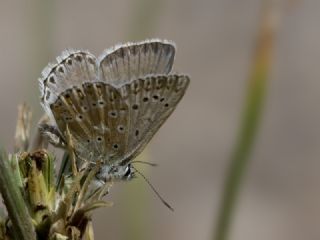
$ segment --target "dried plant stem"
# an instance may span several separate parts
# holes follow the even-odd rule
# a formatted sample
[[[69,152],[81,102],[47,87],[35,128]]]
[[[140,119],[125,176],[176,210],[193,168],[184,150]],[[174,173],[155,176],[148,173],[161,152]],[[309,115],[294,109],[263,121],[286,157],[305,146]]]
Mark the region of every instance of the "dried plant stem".
[[[66,132],[67,140],[67,144],[68,152],[70,157],[71,163],[71,167],[73,175],[74,176],[76,176],[78,172],[77,166],[76,163],[76,157],[75,155],[73,142],[71,134],[70,134],[68,126],[67,125]]]
[[[12,226],[15,234],[14,238],[21,240],[36,240],[36,234],[33,227],[30,216],[27,210],[26,205],[23,198],[19,188],[16,182],[13,174],[13,170],[9,164],[9,162],[6,153],[2,152],[0,154],[0,190],[5,204],[10,218],[12,222]]]
[[[273,50],[273,43],[275,28],[275,6],[271,5],[263,6],[263,17],[259,28],[259,32],[255,54],[253,61],[251,74],[250,74],[248,90],[244,113],[241,127],[238,139],[235,146],[234,151],[231,157],[231,164],[228,170],[226,178],[222,200],[214,237],[215,240],[224,240],[228,239],[228,235],[233,212],[241,184],[246,168],[247,168],[251,150],[257,133],[259,121],[261,116],[263,105],[265,98],[266,86],[267,80],[271,65],[271,54]]]
[[[29,107],[25,104],[22,104],[18,106],[18,118],[16,126],[15,138],[15,142],[14,147],[15,151],[27,150],[29,145],[30,130],[31,120],[32,115]]]
[[[36,131],[33,137],[33,139],[31,145],[28,150],[31,151],[35,151],[39,149],[47,149],[49,144],[47,140],[43,135],[40,130],[39,126],[43,125],[44,124],[48,124],[50,120],[49,119],[49,118],[45,113],[40,119],[38,122],[36,129]]]

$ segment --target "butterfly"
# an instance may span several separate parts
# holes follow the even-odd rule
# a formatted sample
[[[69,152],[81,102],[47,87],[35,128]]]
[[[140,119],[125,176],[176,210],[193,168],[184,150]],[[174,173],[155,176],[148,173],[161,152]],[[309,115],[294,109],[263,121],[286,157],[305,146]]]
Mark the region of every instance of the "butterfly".
[[[45,128],[45,133],[49,138],[50,142],[56,145],[66,146],[67,136],[67,130],[71,137],[78,166],[84,162],[95,163],[99,161],[102,165],[96,176],[96,180],[102,184],[112,179],[129,179],[133,176],[132,161],[145,147],[161,126],[172,113],[184,95],[189,84],[190,79],[187,75],[171,73],[175,54],[175,46],[172,42],[155,39],[134,43],[121,44],[106,50],[97,58],[88,51],[76,50],[65,50],[55,64],[49,64],[43,71],[39,81],[41,96],[41,104],[52,123]]]

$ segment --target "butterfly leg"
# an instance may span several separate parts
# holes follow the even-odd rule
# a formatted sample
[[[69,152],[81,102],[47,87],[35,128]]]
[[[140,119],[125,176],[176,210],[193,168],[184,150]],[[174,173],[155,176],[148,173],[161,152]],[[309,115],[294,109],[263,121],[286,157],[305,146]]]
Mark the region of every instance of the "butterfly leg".
[[[45,123],[39,125],[39,129],[42,135],[46,137],[47,141],[53,145],[53,146],[61,148],[66,148],[66,143],[56,126]]]

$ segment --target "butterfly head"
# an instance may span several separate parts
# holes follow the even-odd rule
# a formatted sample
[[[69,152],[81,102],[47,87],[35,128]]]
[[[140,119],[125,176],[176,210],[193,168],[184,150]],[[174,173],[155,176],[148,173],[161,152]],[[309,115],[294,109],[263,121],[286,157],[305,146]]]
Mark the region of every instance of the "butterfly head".
[[[105,182],[121,180],[131,180],[135,175],[134,173],[133,168],[130,163],[129,164],[123,165],[110,165],[106,164],[101,167],[99,171],[96,175],[96,179],[100,181]]]

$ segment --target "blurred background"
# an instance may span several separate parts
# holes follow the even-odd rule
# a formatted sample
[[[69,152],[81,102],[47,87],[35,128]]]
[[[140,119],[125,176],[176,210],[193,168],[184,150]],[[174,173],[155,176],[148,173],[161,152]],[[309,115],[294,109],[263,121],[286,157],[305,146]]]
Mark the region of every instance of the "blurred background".
[[[144,166],[140,168],[156,188],[175,209],[173,213],[164,206],[140,177],[128,183],[116,183],[107,199],[114,202],[114,207],[99,210],[94,214],[95,239],[211,239],[218,212],[224,179],[239,129],[247,92],[248,82],[261,16],[262,0],[170,0],[161,1],[149,0],[102,1],[51,1],[31,0],[27,1],[1,1],[0,16],[0,66],[1,78],[0,83],[1,145],[12,151],[18,103],[27,102],[34,111],[34,126],[43,112],[39,103],[38,79],[43,68],[66,48],[87,49],[96,55],[117,43],[152,38],[168,39],[176,42],[178,50],[174,67],[175,71],[190,74],[192,81],[188,91],[176,110],[152,140],[142,158],[160,165],[155,168]],[[320,144],[320,112],[318,106],[320,99],[319,65],[320,55],[320,1],[314,0],[277,1],[278,15],[271,68],[267,82],[266,97],[259,129],[236,207],[235,216],[232,222],[230,239],[245,240],[283,240],[320,239]]]

